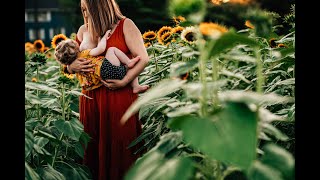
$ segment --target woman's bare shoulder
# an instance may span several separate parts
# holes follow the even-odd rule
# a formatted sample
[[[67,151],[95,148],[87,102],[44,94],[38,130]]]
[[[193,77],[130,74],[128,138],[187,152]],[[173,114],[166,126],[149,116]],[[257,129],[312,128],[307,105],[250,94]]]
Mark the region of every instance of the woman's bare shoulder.
[[[140,31],[136,25],[130,18],[126,18],[124,21],[123,28],[123,30],[125,34],[130,33],[131,35],[131,32],[139,32],[140,34]]]
[[[85,25],[84,24],[80,26],[78,30],[78,32],[83,32],[87,31],[87,29]]]

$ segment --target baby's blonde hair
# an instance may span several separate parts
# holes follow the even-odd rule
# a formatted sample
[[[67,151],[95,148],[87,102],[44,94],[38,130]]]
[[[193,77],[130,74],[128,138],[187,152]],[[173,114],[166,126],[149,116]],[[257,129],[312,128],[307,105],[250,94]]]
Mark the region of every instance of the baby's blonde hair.
[[[73,61],[77,59],[78,53],[80,52],[78,44],[75,40],[69,39],[65,40],[64,40],[58,43],[58,45],[56,46],[54,55],[56,60],[62,64],[68,65],[72,63]]]

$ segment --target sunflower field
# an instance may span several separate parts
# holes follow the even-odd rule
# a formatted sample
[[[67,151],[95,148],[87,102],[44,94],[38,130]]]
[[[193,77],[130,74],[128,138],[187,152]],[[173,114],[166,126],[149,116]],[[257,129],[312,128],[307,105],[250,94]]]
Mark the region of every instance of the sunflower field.
[[[140,94],[138,100],[133,103],[121,119],[123,124],[133,113],[139,113],[139,118],[143,125],[143,133],[129,145],[128,149],[141,142],[145,143],[137,152],[145,152],[126,174],[125,180],[151,180],[156,179],[175,180],[192,179],[207,180],[211,179],[224,180],[232,179],[247,180],[295,180],[295,17],[295,4],[291,5],[291,12],[283,16],[265,10],[249,9],[244,14],[244,29],[236,29],[217,22],[205,20],[207,2],[202,0],[169,0],[168,9],[173,17],[170,25],[165,25],[159,29],[143,32],[142,37],[151,60],[139,77],[140,84],[148,84],[151,88],[144,93]],[[25,43],[25,179],[90,179],[90,171],[80,163],[83,157],[85,148],[90,138],[83,130],[83,126],[78,119],[78,97],[82,95],[80,87],[74,76],[62,73],[62,68],[53,58],[54,48],[59,42],[68,38],[75,39],[75,33],[68,36],[60,34],[53,36],[51,47],[46,47],[41,40]],[[211,3],[217,6],[229,3],[245,4],[250,1],[232,1],[212,0]],[[285,34],[279,34],[279,29],[285,24],[291,26]]]

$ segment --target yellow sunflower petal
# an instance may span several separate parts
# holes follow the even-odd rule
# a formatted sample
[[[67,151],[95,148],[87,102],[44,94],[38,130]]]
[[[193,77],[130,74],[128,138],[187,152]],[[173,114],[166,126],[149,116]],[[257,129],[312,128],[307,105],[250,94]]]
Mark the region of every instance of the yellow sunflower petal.
[[[57,44],[62,41],[68,39],[64,34],[58,34],[53,37],[51,42],[52,48],[56,48]]]

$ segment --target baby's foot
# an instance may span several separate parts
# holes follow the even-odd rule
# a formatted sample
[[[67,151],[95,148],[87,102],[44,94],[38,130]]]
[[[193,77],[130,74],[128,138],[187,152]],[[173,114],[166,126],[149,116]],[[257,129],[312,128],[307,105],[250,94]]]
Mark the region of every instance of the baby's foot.
[[[140,85],[136,87],[133,87],[133,93],[140,93],[145,92],[148,88],[149,90],[149,85]]]
[[[140,60],[140,56],[138,56],[136,57],[131,59],[127,66],[129,67],[127,68],[131,68],[134,67],[135,64]]]

